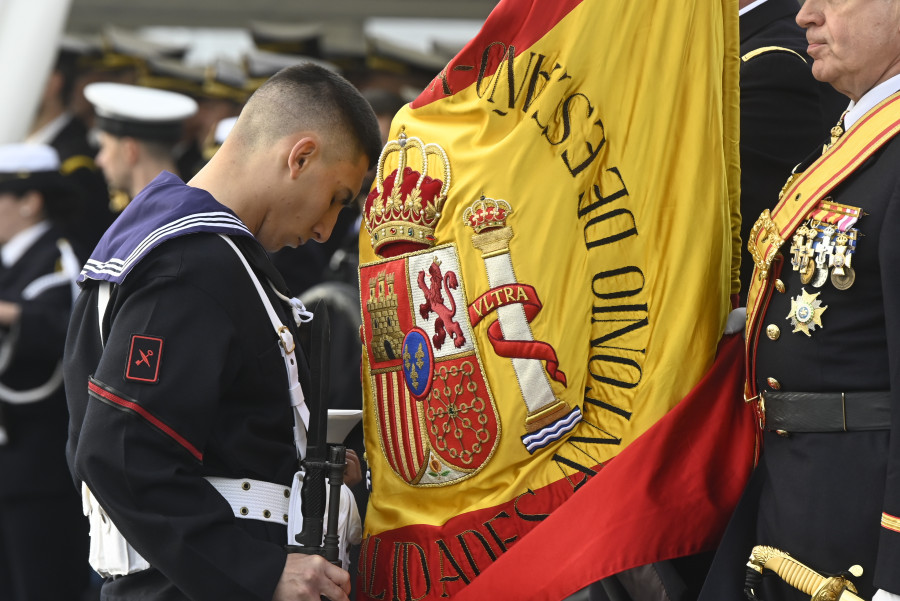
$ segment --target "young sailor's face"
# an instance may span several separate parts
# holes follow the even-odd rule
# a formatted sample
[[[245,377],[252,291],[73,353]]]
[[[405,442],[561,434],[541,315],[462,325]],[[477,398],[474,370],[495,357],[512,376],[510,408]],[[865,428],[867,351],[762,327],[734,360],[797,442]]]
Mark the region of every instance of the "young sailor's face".
[[[109,188],[118,191],[130,191],[131,185],[131,168],[125,155],[123,139],[101,131],[99,135],[100,149],[95,160],[96,164],[102,171]]]
[[[287,194],[270,210],[265,226],[257,236],[267,250],[274,251],[284,247],[296,247],[309,241],[324,242],[330,237],[339,213],[345,206],[349,206],[357,196],[368,168],[368,161],[364,156],[360,156],[354,161],[347,160],[330,162],[323,160],[312,161],[297,179],[292,181]]]

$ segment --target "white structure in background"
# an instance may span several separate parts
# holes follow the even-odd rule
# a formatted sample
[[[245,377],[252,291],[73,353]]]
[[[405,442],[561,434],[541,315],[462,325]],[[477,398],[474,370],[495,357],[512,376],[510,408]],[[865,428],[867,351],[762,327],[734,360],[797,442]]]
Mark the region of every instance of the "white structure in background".
[[[180,44],[187,48],[184,58],[185,64],[204,66],[214,64],[218,58],[235,62],[239,62],[256,47],[248,30],[241,28],[200,28],[153,26],[139,29],[139,33],[148,39],[159,43]]]
[[[416,63],[423,67],[434,68],[436,72],[445,66],[480,30],[484,22],[480,20],[462,19],[376,18],[369,18],[364,22],[363,30],[366,41],[382,54],[396,56],[402,60]]]
[[[57,44],[68,16],[71,0],[1,0],[0,6],[0,97],[0,144],[18,142],[25,138],[35,114],[49,74],[55,62],[57,51]]]

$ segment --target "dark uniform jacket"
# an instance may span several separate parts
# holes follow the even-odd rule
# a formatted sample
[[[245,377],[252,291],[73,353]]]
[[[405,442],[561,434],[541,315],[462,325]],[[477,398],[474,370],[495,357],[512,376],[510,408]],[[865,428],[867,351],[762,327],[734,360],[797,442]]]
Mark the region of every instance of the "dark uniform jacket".
[[[796,0],[769,0],[740,16],[741,202],[742,228],[741,297],[745,300],[754,263],[746,250],[749,231],[762,211],[773,206],[788,174],[816,145],[822,142],[849,102],[847,98],[814,79],[811,72],[811,60],[806,53],[807,43],[804,31],[794,20],[799,8]]]
[[[755,358],[756,389],[761,392],[824,392],[889,391],[893,416],[890,430],[813,433],[764,433],[761,459],[728,530],[704,591],[704,601],[743,600],[743,566],[754,544],[778,547],[819,572],[837,573],[857,563],[865,569],[862,578],[854,579],[863,598],[870,599],[877,588],[900,594],[900,532],[881,526],[883,513],[900,516],[900,401],[900,239],[896,232],[900,224],[900,137],[894,137],[828,194],[834,202],[862,208],[864,214],[855,225],[861,234],[852,262],[856,278],[850,289],[838,290],[829,280],[820,287],[801,283],[800,274],[791,267],[790,237],[781,248],[782,261],[772,264],[776,290],[760,322],[762,329]],[[821,303],[820,324],[809,333],[795,332],[789,316],[803,290]],[[772,575],[765,578],[760,597],[769,601],[809,598]],[[848,397],[846,412],[854,409]]]
[[[87,128],[80,119],[73,116],[54,138],[49,142],[58,152],[61,164],[61,172],[77,185],[80,195],[77,211],[73,214],[66,232],[78,245],[82,252],[87,256],[115,217],[109,207],[109,195],[105,179],[101,170],[94,162],[95,150],[89,145]]]
[[[104,320],[105,349],[98,330],[98,281],[87,279],[76,305],[67,343],[65,374],[71,414],[68,460],[76,479],[85,482],[125,537],[153,568],[105,582],[101,598],[109,600],[270,600],[285,563],[286,527],[279,524],[235,518],[228,503],[202,477],[251,478],[290,486],[297,464],[286,372],[274,329],[249,276],[232,249],[215,233],[201,231],[168,238],[149,251],[114,285]],[[128,206],[119,221],[141,222],[143,215],[178,208],[197,194],[230,215],[206,193],[185,187],[174,175],[163,173]],[[286,291],[264,250],[249,234],[232,236],[262,282],[271,281]],[[128,238],[128,231],[117,222],[100,243]],[[284,324],[294,327],[280,300],[267,291]],[[309,375],[302,365],[301,384]]]
[[[62,381],[41,400],[12,404],[6,391],[17,393],[34,390],[50,382],[62,359],[67,323],[72,304],[72,286],[74,275],[62,272],[61,253],[57,245],[62,233],[55,227],[51,227],[40,236],[12,266],[6,267],[0,263],[0,299],[21,304],[21,319],[11,330],[0,327],[0,402],[8,443],[0,446],[0,499],[26,498],[48,494],[71,493],[73,488],[64,460],[67,420],[67,413]]]

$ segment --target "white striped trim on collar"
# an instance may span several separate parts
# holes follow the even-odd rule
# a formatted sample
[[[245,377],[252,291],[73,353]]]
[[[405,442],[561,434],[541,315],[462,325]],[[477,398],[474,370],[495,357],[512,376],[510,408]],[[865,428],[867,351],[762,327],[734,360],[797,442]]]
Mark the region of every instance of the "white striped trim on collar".
[[[250,234],[250,232],[240,219],[228,213],[222,212],[210,212],[190,215],[179,219],[158,228],[152,232],[124,259],[114,258],[104,261],[88,260],[80,274],[86,277],[90,274],[105,274],[115,276],[119,276],[127,272],[140,257],[155,244],[164,238],[189,229],[205,226],[233,229]]]

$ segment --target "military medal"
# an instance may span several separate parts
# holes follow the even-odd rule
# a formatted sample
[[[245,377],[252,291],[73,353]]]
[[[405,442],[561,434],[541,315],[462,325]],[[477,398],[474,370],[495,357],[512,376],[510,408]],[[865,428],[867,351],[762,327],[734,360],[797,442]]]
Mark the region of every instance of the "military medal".
[[[817,234],[816,230],[805,225],[801,225],[795,233],[793,237],[793,244],[790,250],[793,256],[791,263],[794,269],[800,273],[802,283],[808,284],[811,280],[815,270],[815,264],[809,261],[813,254],[813,241]]]
[[[821,288],[829,279],[837,290],[845,290],[852,286],[855,281],[855,272],[851,265],[858,237],[858,230],[852,227],[863,213],[860,208],[836,203],[828,196],[819,205],[810,216],[795,232],[792,238],[793,243],[790,250],[792,255],[791,264],[793,270],[798,272],[802,283]]]
[[[831,240],[836,229],[829,225],[824,226],[820,223],[810,227],[819,232],[816,238],[818,240],[815,245],[816,256],[815,260],[816,266],[816,270],[815,275],[811,282],[814,287],[821,288],[828,280],[828,264],[829,258],[833,253],[833,247]]]
[[[805,289],[801,289],[801,294],[791,300],[791,310],[787,317],[790,321],[793,327],[793,333],[802,332],[809,337],[816,326],[823,327],[821,319],[821,315],[828,307],[822,305],[821,301],[817,298],[820,293],[808,294]]]
[[[855,247],[856,230],[851,230],[853,246],[851,247],[851,237],[846,233],[842,233],[838,235],[835,241],[835,250],[830,259],[829,266],[832,267],[831,280],[833,285],[840,290],[846,290],[855,282],[855,271],[851,266],[852,252],[850,249]]]
[[[821,288],[828,280],[828,270],[824,268],[816,268],[814,276],[811,283],[815,288]]]

